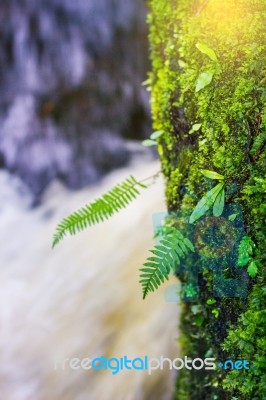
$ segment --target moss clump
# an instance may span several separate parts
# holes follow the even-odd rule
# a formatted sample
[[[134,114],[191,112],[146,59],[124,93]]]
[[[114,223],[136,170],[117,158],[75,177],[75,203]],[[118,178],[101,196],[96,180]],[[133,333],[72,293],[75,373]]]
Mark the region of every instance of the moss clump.
[[[207,371],[202,372],[183,370],[179,375],[176,387],[176,399],[224,399],[238,398],[242,400],[263,399],[266,393],[263,377],[265,342],[263,335],[266,320],[263,299],[265,295],[265,220],[266,120],[266,37],[265,32],[266,0],[208,0],[150,0],[150,12],[149,16],[152,69],[149,79],[152,92],[152,105],[154,128],[165,133],[160,139],[158,148],[166,181],[166,196],[169,210],[191,209],[206,190],[206,181],[200,173],[201,169],[215,170],[226,177],[226,187],[234,189],[227,191],[226,202],[240,204],[244,210],[245,230],[256,244],[256,260],[259,265],[259,274],[249,282],[249,294],[247,299],[216,299],[216,304],[208,305],[206,300],[212,296],[212,275],[208,269],[203,270],[199,278],[199,285],[201,290],[199,303],[184,304],[181,323],[183,351],[191,357],[202,357],[245,358],[255,366],[251,371]]]

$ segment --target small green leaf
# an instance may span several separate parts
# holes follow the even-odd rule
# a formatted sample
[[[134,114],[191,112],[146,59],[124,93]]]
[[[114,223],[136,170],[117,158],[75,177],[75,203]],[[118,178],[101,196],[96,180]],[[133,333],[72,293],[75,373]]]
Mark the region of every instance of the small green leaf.
[[[218,180],[224,180],[224,176],[214,171],[206,170],[202,170],[201,173],[208,178],[215,180],[217,179]]]
[[[189,222],[189,223],[193,223],[206,213],[208,210],[214,203],[218,194],[222,190],[224,186],[224,182],[221,182],[203,196],[194,209],[190,217]]]
[[[203,323],[204,321],[204,317],[201,315],[197,315],[195,319],[195,322],[196,326],[200,327]]]
[[[251,257],[247,255],[248,256],[240,256],[242,257],[238,259],[238,261],[237,265],[240,267],[242,267],[248,264],[251,259]]]
[[[240,267],[242,267],[248,264],[251,260],[251,256],[253,253],[253,249],[255,246],[254,242],[253,242],[249,236],[244,236],[240,243],[238,250],[238,258],[237,265]]]
[[[213,207],[213,215],[216,217],[218,217],[222,215],[224,209],[225,197],[225,192],[223,188],[218,194],[215,200]]]
[[[220,317],[219,316],[219,310],[218,309],[214,309],[213,308],[212,313],[215,317],[216,318]]]
[[[229,221],[233,222],[236,218],[238,214],[231,214],[228,218]]]
[[[200,123],[196,123],[198,124],[194,124],[192,127],[192,131],[196,132],[197,131],[201,128],[202,124]]]
[[[254,278],[257,274],[258,273],[258,269],[257,265],[255,261],[252,261],[249,265],[247,271],[250,277]]]
[[[218,59],[216,55],[215,51],[206,45],[202,43],[197,43],[196,46],[198,50],[202,53],[206,55],[212,60],[216,62],[218,62]]]
[[[206,303],[207,305],[211,305],[216,303],[216,300],[214,299],[210,299],[212,298],[208,299]]]
[[[163,132],[161,131],[157,131],[153,132],[150,136],[150,139],[155,140],[159,138],[161,135],[162,137]]]
[[[185,290],[184,291],[186,296],[191,298],[192,297],[198,294],[197,293],[197,292],[193,285],[190,283],[185,286]]]
[[[197,123],[196,125],[195,123],[189,131],[189,134],[191,134],[195,132],[199,131],[199,129],[200,129],[202,125],[201,123]]]
[[[158,144],[157,143],[155,140],[147,139],[143,141],[142,140],[142,145],[146,147],[154,146]]]
[[[151,84],[151,80],[150,77],[148,78],[144,81],[142,82],[142,86],[149,86]]]
[[[199,76],[196,83],[196,92],[198,92],[210,84],[212,81],[214,73],[210,71],[208,72],[202,72]]]

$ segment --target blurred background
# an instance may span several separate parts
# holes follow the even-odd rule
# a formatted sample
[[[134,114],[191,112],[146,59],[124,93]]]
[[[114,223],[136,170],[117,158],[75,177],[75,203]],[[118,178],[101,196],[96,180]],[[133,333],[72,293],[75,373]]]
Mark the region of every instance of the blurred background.
[[[136,202],[109,221],[72,238],[68,238],[55,249],[51,250],[52,236],[58,223],[63,217],[102,194],[130,174],[142,180],[161,170],[156,155],[141,145],[141,140],[149,136],[151,132],[149,97],[142,83],[146,78],[149,67],[145,2],[139,0],[1,0],[0,5],[0,235],[1,244],[0,263],[0,400],[122,400],[171,399],[174,375],[168,370],[154,372],[151,376],[141,371],[126,371],[114,376],[110,371],[88,371],[54,368],[54,362],[74,357],[139,357],[143,356],[175,358],[179,352],[176,343],[178,312],[177,304],[164,302],[163,289],[143,302],[138,277],[138,270],[153,245],[152,214],[165,210],[163,198],[163,182],[159,180],[145,192]]]

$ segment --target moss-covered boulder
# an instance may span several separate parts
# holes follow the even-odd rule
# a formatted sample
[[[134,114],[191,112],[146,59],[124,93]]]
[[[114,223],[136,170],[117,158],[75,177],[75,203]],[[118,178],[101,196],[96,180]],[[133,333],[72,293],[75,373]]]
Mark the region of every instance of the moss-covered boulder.
[[[253,400],[266,398],[265,367],[266,290],[265,285],[265,242],[266,142],[266,37],[265,32],[266,0],[150,0],[149,22],[152,69],[148,80],[152,94],[152,107],[154,128],[163,132],[158,145],[163,170],[166,180],[166,199],[170,211],[193,209],[212,184],[200,171],[205,169],[217,172],[225,177],[226,204],[239,205],[243,211],[245,234],[255,246],[249,261],[241,266],[234,265],[230,270],[231,278],[242,270],[247,278],[247,296],[213,298],[213,273],[207,268],[203,268],[199,276],[200,293],[198,302],[184,303],[181,321],[181,338],[184,354],[192,358],[214,357],[218,359],[247,359],[250,363],[250,370],[231,370],[199,371],[183,369],[178,375],[175,398],[179,400],[226,399]],[[225,266],[221,272],[225,277],[227,272]]]

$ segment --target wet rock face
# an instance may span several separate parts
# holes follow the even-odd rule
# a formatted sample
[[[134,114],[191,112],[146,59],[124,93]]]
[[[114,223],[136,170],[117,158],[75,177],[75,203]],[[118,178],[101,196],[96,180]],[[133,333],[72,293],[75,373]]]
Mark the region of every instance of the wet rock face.
[[[0,8],[0,165],[22,177],[37,196],[53,178],[57,177],[66,182],[69,187],[78,188],[95,181],[109,169],[125,164],[129,157],[124,144],[124,138],[142,138],[149,128],[149,109],[146,91],[141,85],[147,71],[147,46],[144,1],[138,0],[1,0]]]

